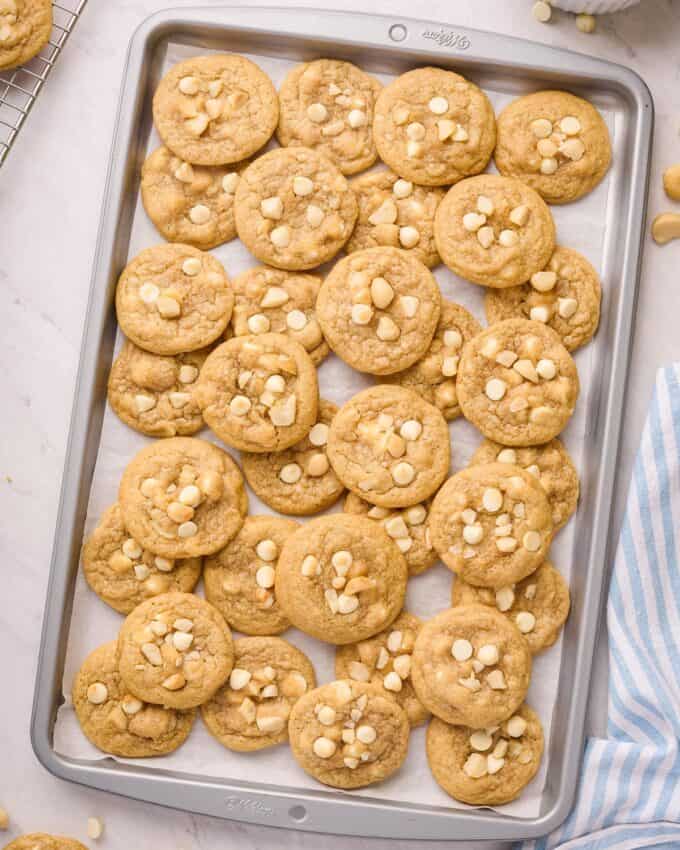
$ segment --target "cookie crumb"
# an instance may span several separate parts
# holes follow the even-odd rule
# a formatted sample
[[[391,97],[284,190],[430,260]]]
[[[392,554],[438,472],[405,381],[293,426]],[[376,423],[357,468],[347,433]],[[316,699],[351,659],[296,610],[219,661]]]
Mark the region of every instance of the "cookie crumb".
[[[2,807],[0,807],[0,831],[6,831],[9,827],[9,815],[7,811]]]
[[[547,23],[551,20],[552,14],[552,10],[550,4],[544,0],[537,0],[539,1],[533,4],[532,11],[533,17],[538,21],[542,23]]]

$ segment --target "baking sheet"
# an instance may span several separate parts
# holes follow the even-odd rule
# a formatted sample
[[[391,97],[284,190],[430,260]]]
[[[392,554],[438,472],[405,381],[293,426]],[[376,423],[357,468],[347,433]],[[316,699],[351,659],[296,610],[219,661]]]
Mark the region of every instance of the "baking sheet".
[[[231,753],[210,736],[199,717],[187,742],[176,752],[158,759],[128,761],[188,774],[278,785],[287,789],[306,788],[317,790],[321,787],[298,767],[286,745],[252,754]],[[77,579],[63,680],[65,702],[59,709],[54,731],[54,750],[65,756],[94,761],[108,758],[91,745],[80,730],[69,697],[74,675],[89,651],[116,636],[123,618],[96,597],[80,572]],[[119,479],[127,463],[150,439],[126,427],[107,406],[88,507],[85,534],[90,534],[102,512],[116,500]],[[408,757],[401,770],[384,783],[355,791],[351,794],[402,803],[469,808],[446,795],[431,777],[425,754],[425,726],[412,731]],[[610,181],[606,178],[595,191],[574,205],[551,208],[557,224],[558,242],[581,251],[601,273]],[[535,658],[527,702],[539,713],[548,742],[557,693],[562,645],[561,637],[551,649]],[[587,402],[597,356],[597,339],[575,354],[581,381],[581,396],[575,414],[561,437],[579,469],[584,489],[588,485],[583,470]],[[453,574],[439,562],[427,572],[409,581],[406,608],[424,619],[448,607]],[[372,377],[358,374],[332,354],[318,369],[321,395],[341,405],[364,386],[373,385]],[[444,297],[462,304],[485,324],[482,288],[466,282],[442,265],[433,270]],[[300,648],[313,660],[319,684],[333,679],[334,648],[292,629],[282,635]],[[548,767],[548,746],[538,774],[519,799],[501,808],[505,815],[520,817],[538,816]],[[465,466],[482,437],[467,421],[459,420],[450,424],[453,472]],[[584,568],[573,563],[575,522],[571,522],[557,534],[549,556],[569,581],[573,569]],[[130,241],[129,258],[144,248],[162,241],[138,199]],[[212,251],[221,260],[231,278],[258,263],[237,239]],[[277,87],[295,61],[246,54],[269,74]],[[200,51],[194,47],[170,44],[163,69]],[[515,96],[499,90],[485,88],[497,112]],[[616,113],[598,103],[608,125],[616,148]],[[272,512],[249,490],[250,514]],[[161,143],[153,130],[146,146],[149,153]],[[197,436],[219,443],[207,429]],[[603,278],[603,300],[613,282]],[[376,75],[385,83],[390,76]],[[122,342],[119,334],[116,351]],[[333,510],[341,509],[342,501]]]

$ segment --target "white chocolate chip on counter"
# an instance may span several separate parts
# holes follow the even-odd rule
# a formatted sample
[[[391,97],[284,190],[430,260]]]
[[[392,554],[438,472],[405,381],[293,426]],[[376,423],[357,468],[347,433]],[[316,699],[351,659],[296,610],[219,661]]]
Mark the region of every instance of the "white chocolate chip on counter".
[[[98,840],[102,835],[104,831],[104,824],[102,819],[98,817],[89,817],[87,820],[87,833],[89,838],[93,840]]]
[[[549,22],[552,16],[552,10],[550,4],[544,0],[537,0],[532,7],[532,13],[534,18],[541,23],[545,23]]]

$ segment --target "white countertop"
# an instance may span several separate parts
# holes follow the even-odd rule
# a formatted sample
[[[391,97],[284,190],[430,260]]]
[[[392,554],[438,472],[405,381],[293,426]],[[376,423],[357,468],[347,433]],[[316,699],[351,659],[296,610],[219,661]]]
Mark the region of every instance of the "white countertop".
[[[120,79],[129,36],[142,19],[163,6],[198,5],[186,0],[91,0],[0,175],[0,314],[4,318],[0,347],[0,396],[3,408],[0,448],[0,552],[4,581],[0,611],[0,641],[3,675],[0,735],[0,804],[9,811],[13,827],[6,840],[22,832],[44,831],[71,835],[86,841],[86,818],[96,814],[104,819],[107,831],[97,846],[114,850],[215,850],[219,847],[343,850],[387,848],[388,842],[334,837],[256,827],[167,810],[70,785],[51,777],[36,761],[29,743],[29,718],[46,583],[88,287]],[[517,35],[597,55],[633,67],[650,86],[656,105],[656,129],[650,198],[650,215],[674,206],[663,195],[660,176],[664,168],[680,160],[680,0],[643,0],[640,6],[600,21],[595,36],[577,33],[572,17],[559,13],[548,27],[533,21],[528,0],[432,0],[418,12],[425,18]],[[620,484],[615,507],[616,523],[620,519],[628,479],[657,368],[680,357],[680,280],[680,241],[660,249],[647,239],[622,447]],[[591,729],[600,729],[606,707],[605,641],[601,641],[591,703]],[[410,0],[379,0],[372,11],[408,15],[418,10]],[[367,10],[365,0],[342,0],[342,10]],[[425,845],[391,840],[393,850]],[[324,6],[323,0],[297,0],[293,5]]]

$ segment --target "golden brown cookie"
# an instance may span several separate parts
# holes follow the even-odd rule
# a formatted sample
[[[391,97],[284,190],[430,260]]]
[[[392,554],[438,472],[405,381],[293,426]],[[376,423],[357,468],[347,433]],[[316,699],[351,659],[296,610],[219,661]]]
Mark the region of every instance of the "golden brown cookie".
[[[448,723],[480,729],[500,723],[515,713],[523,701],[529,685],[532,662],[527,642],[517,628],[498,612],[484,605],[466,605],[446,610],[425,623],[417,636],[411,664],[411,678],[418,698],[433,714]]]
[[[18,837],[5,846],[2,850],[89,850],[85,846],[75,839],[62,836],[57,836],[41,833],[24,834]]]
[[[261,261],[280,269],[301,270],[315,267],[333,258],[350,237],[357,215],[357,203],[346,179],[332,162],[320,153],[305,147],[273,149],[256,159],[243,173],[237,189],[235,201],[235,218],[238,235],[251,253]]]
[[[477,603],[494,607],[505,615],[522,632],[533,655],[554,644],[569,614],[570,604],[569,588],[564,579],[549,561],[545,561],[536,571],[517,583],[494,590],[487,588],[473,587],[458,577],[453,581],[451,601],[453,606]]]
[[[490,326],[475,337],[464,347],[457,373],[458,398],[464,416],[476,426],[487,438],[508,446],[527,446],[547,443],[565,428],[574,411],[580,388],[579,379],[575,363],[555,332],[541,323],[523,319],[510,319]]]
[[[376,79],[351,63],[333,59],[320,59],[294,66],[288,73],[279,90],[280,115],[277,136],[282,146],[300,145],[317,150],[334,162],[343,174],[354,174],[372,165],[377,157],[372,131],[374,104],[382,86]]]
[[[49,40],[53,23],[52,0],[3,0],[0,10],[0,70],[14,68],[27,62],[39,53]]]
[[[409,576],[419,575],[435,563],[438,557],[431,542],[427,521],[430,505],[429,501],[404,508],[383,508],[365,501],[350,491],[345,500],[343,509],[345,513],[365,516],[382,527],[394,541],[404,556],[409,570]]]
[[[474,586],[497,588],[519,581],[534,571],[544,560],[553,537],[553,526],[547,494],[536,478],[519,467],[504,463],[492,463],[471,466],[458,472],[447,481],[434,498],[429,517],[429,527],[433,544],[446,566]]]
[[[438,186],[452,184],[484,170],[491,156],[496,140],[495,116],[491,103],[481,89],[458,74],[435,67],[423,67],[404,73],[382,90],[376,104],[374,122],[374,138],[380,157],[400,176],[419,185]]]
[[[326,785],[343,789],[359,788],[381,781],[397,771],[406,757],[410,727],[407,715],[395,700],[374,685],[346,680],[339,680],[324,685],[303,695],[292,709],[289,724],[289,734],[292,753],[299,765],[311,776]]]
[[[356,196],[359,206],[359,215],[354,231],[346,247],[348,253],[374,247],[390,247],[399,248],[412,254],[431,269],[440,262],[434,239],[434,218],[437,207],[445,193],[443,189],[415,185],[387,169],[380,169],[361,176],[351,181],[350,185]]]
[[[195,710],[181,711],[145,703],[130,694],[121,680],[117,662],[117,642],[114,640],[99,647],[89,654],[75,677],[72,694],[73,705],[81,728],[89,740],[103,752],[126,758],[137,758],[164,755],[177,749],[189,736],[195,717]]]
[[[311,520],[288,537],[283,546],[276,569],[275,593],[282,609],[294,626],[320,640],[335,644],[353,643],[371,636],[386,628],[397,616],[403,605],[408,571],[403,556],[385,533],[366,518],[341,514],[331,514]]]
[[[448,473],[450,457],[449,431],[442,414],[414,391],[397,386],[379,385],[362,391],[349,400],[336,414],[330,428],[328,440],[328,457],[336,473],[345,486],[365,500],[382,507],[391,508],[412,506],[425,500],[435,492]]]
[[[535,191],[517,179],[489,174],[484,174],[464,181],[451,188],[438,207],[435,219],[435,241],[442,261],[457,274],[469,281],[492,288],[504,288],[524,283],[547,265],[555,246],[555,225],[549,208]]]
[[[405,370],[385,377],[385,383],[393,383],[414,390],[428,402],[438,408],[447,420],[453,420],[462,414],[457,400],[456,379],[462,346],[481,331],[481,325],[463,306],[442,299],[440,318],[433,338],[428,349],[418,361]]]
[[[485,302],[487,318],[490,323],[512,318],[524,318],[542,322],[557,332],[568,351],[573,351],[590,340],[596,331],[600,319],[601,286],[598,274],[591,264],[579,253],[571,249],[557,246],[545,270],[533,274],[529,282],[515,287],[487,291]]]
[[[141,196],[147,214],[162,236],[170,242],[179,242],[192,245],[203,250],[213,248],[234,238],[236,234],[233,209],[234,197],[240,171],[244,168],[246,163],[235,163],[229,166],[204,166],[192,165],[176,156],[166,146],[161,146],[148,156],[142,167]]]
[[[345,489],[328,461],[326,449],[330,424],[338,408],[330,402],[320,399],[316,422],[303,440],[284,451],[255,454],[244,452],[241,456],[243,471],[248,483],[258,497],[267,505],[280,513],[297,516],[311,515],[327,509],[339,499]]]
[[[201,575],[201,558],[191,558],[176,560],[161,557],[144,548],[128,534],[124,526],[120,506],[116,503],[106,510],[101,517],[98,524],[83,546],[82,554],[83,572],[90,587],[103,601],[122,614],[128,614],[140,603],[153,596],[171,591],[192,592]]]
[[[434,275],[415,257],[395,248],[379,247],[355,252],[337,263],[326,278],[321,288],[317,302],[317,316],[325,338],[334,352],[356,370],[377,375],[386,375],[407,368],[425,353],[432,340],[440,315],[441,295]]]
[[[316,301],[322,280],[314,275],[279,270],[261,266],[247,270],[232,281],[235,298],[231,327],[235,336],[254,335],[270,332],[284,334],[302,345],[309,354],[314,364],[318,365],[329,353],[329,348],[323,337],[320,326],[316,318]]]
[[[450,725],[437,718],[433,718],[427,730],[426,742],[428,763],[436,782],[454,799],[473,805],[484,806],[495,806],[507,803],[519,796],[538,771],[544,747],[542,727],[538,716],[524,703],[509,719],[486,730]]]
[[[420,725],[427,720],[429,713],[420,702],[416,695],[410,680],[411,655],[415,644],[415,639],[421,626],[421,620],[404,610],[388,629],[372,637],[354,644],[336,647],[335,672],[337,678],[369,683],[382,689],[393,697],[405,711],[412,727]]]
[[[190,58],[173,66],[161,80],[153,99],[153,116],[156,129],[168,148],[180,158],[192,164],[217,165],[236,163],[246,158],[265,145],[275,130],[278,119],[278,100],[274,86],[268,76],[252,61],[236,54],[214,54]]]
[[[209,348],[170,356],[157,355],[140,348],[127,339],[111,368],[108,384],[107,398],[112,408],[122,421],[139,432],[155,437],[189,436],[200,430],[204,424],[200,408],[192,395],[199,372],[208,354]]]
[[[551,507],[553,524],[556,531],[562,527],[576,510],[579,494],[579,480],[578,473],[571,458],[563,445],[557,438],[541,446],[511,448],[486,440],[480,445],[471,459],[470,465],[494,463],[508,463],[520,467],[537,478],[546,492]]]
[[[220,613],[208,602],[192,594],[174,592],[155,597],[139,605],[128,615],[120,630],[117,650],[119,671],[123,683],[133,695],[144,701],[178,709],[193,708],[207,701],[226,681],[233,667],[233,645],[229,627]]]
[[[125,468],[119,488],[119,499],[124,524],[129,533],[140,545],[165,558],[185,558],[214,553],[225,546],[241,527],[248,508],[247,497],[239,467],[225,451],[205,441],[188,437],[178,437],[157,441],[142,449]]]
[[[611,159],[611,146],[608,129],[601,115],[591,103],[568,92],[550,90],[536,92],[519,98],[508,105],[498,117],[498,140],[495,152],[495,163],[501,174],[518,177],[537,191],[551,204],[561,204],[576,200],[595,188],[607,172]]]
[[[279,606],[274,590],[277,560],[287,538],[300,527],[297,522],[277,516],[247,516],[242,527],[226,547],[215,555],[205,559],[204,570],[204,580],[206,599],[218,609],[232,628],[250,635],[267,635],[278,634],[291,625]]]
[[[210,733],[229,750],[252,752],[273,746],[288,740],[288,720],[292,707],[302,695],[316,686],[315,672],[309,659],[297,648],[283,639],[275,637],[245,637],[234,642],[234,666],[228,680],[209,701],[201,706],[201,715]]]
[[[124,334],[141,348],[162,355],[171,355],[203,348],[218,338],[226,328],[232,313],[233,295],[225,270],[216,258],[189,245],[177,244],[162,244],[144,250],[128,263],[117,284],[116,297],[116,311],[119,324]]]
[[[305,437],[316,420],[318,405],[318,387],[315,367],[303,346],[283,334],[264,333],[233,338],[217,347],[208,357],[201,371],[195,393],[206,423],[217,436],[229,445],[244,451],[257,452],[283,451]]]

